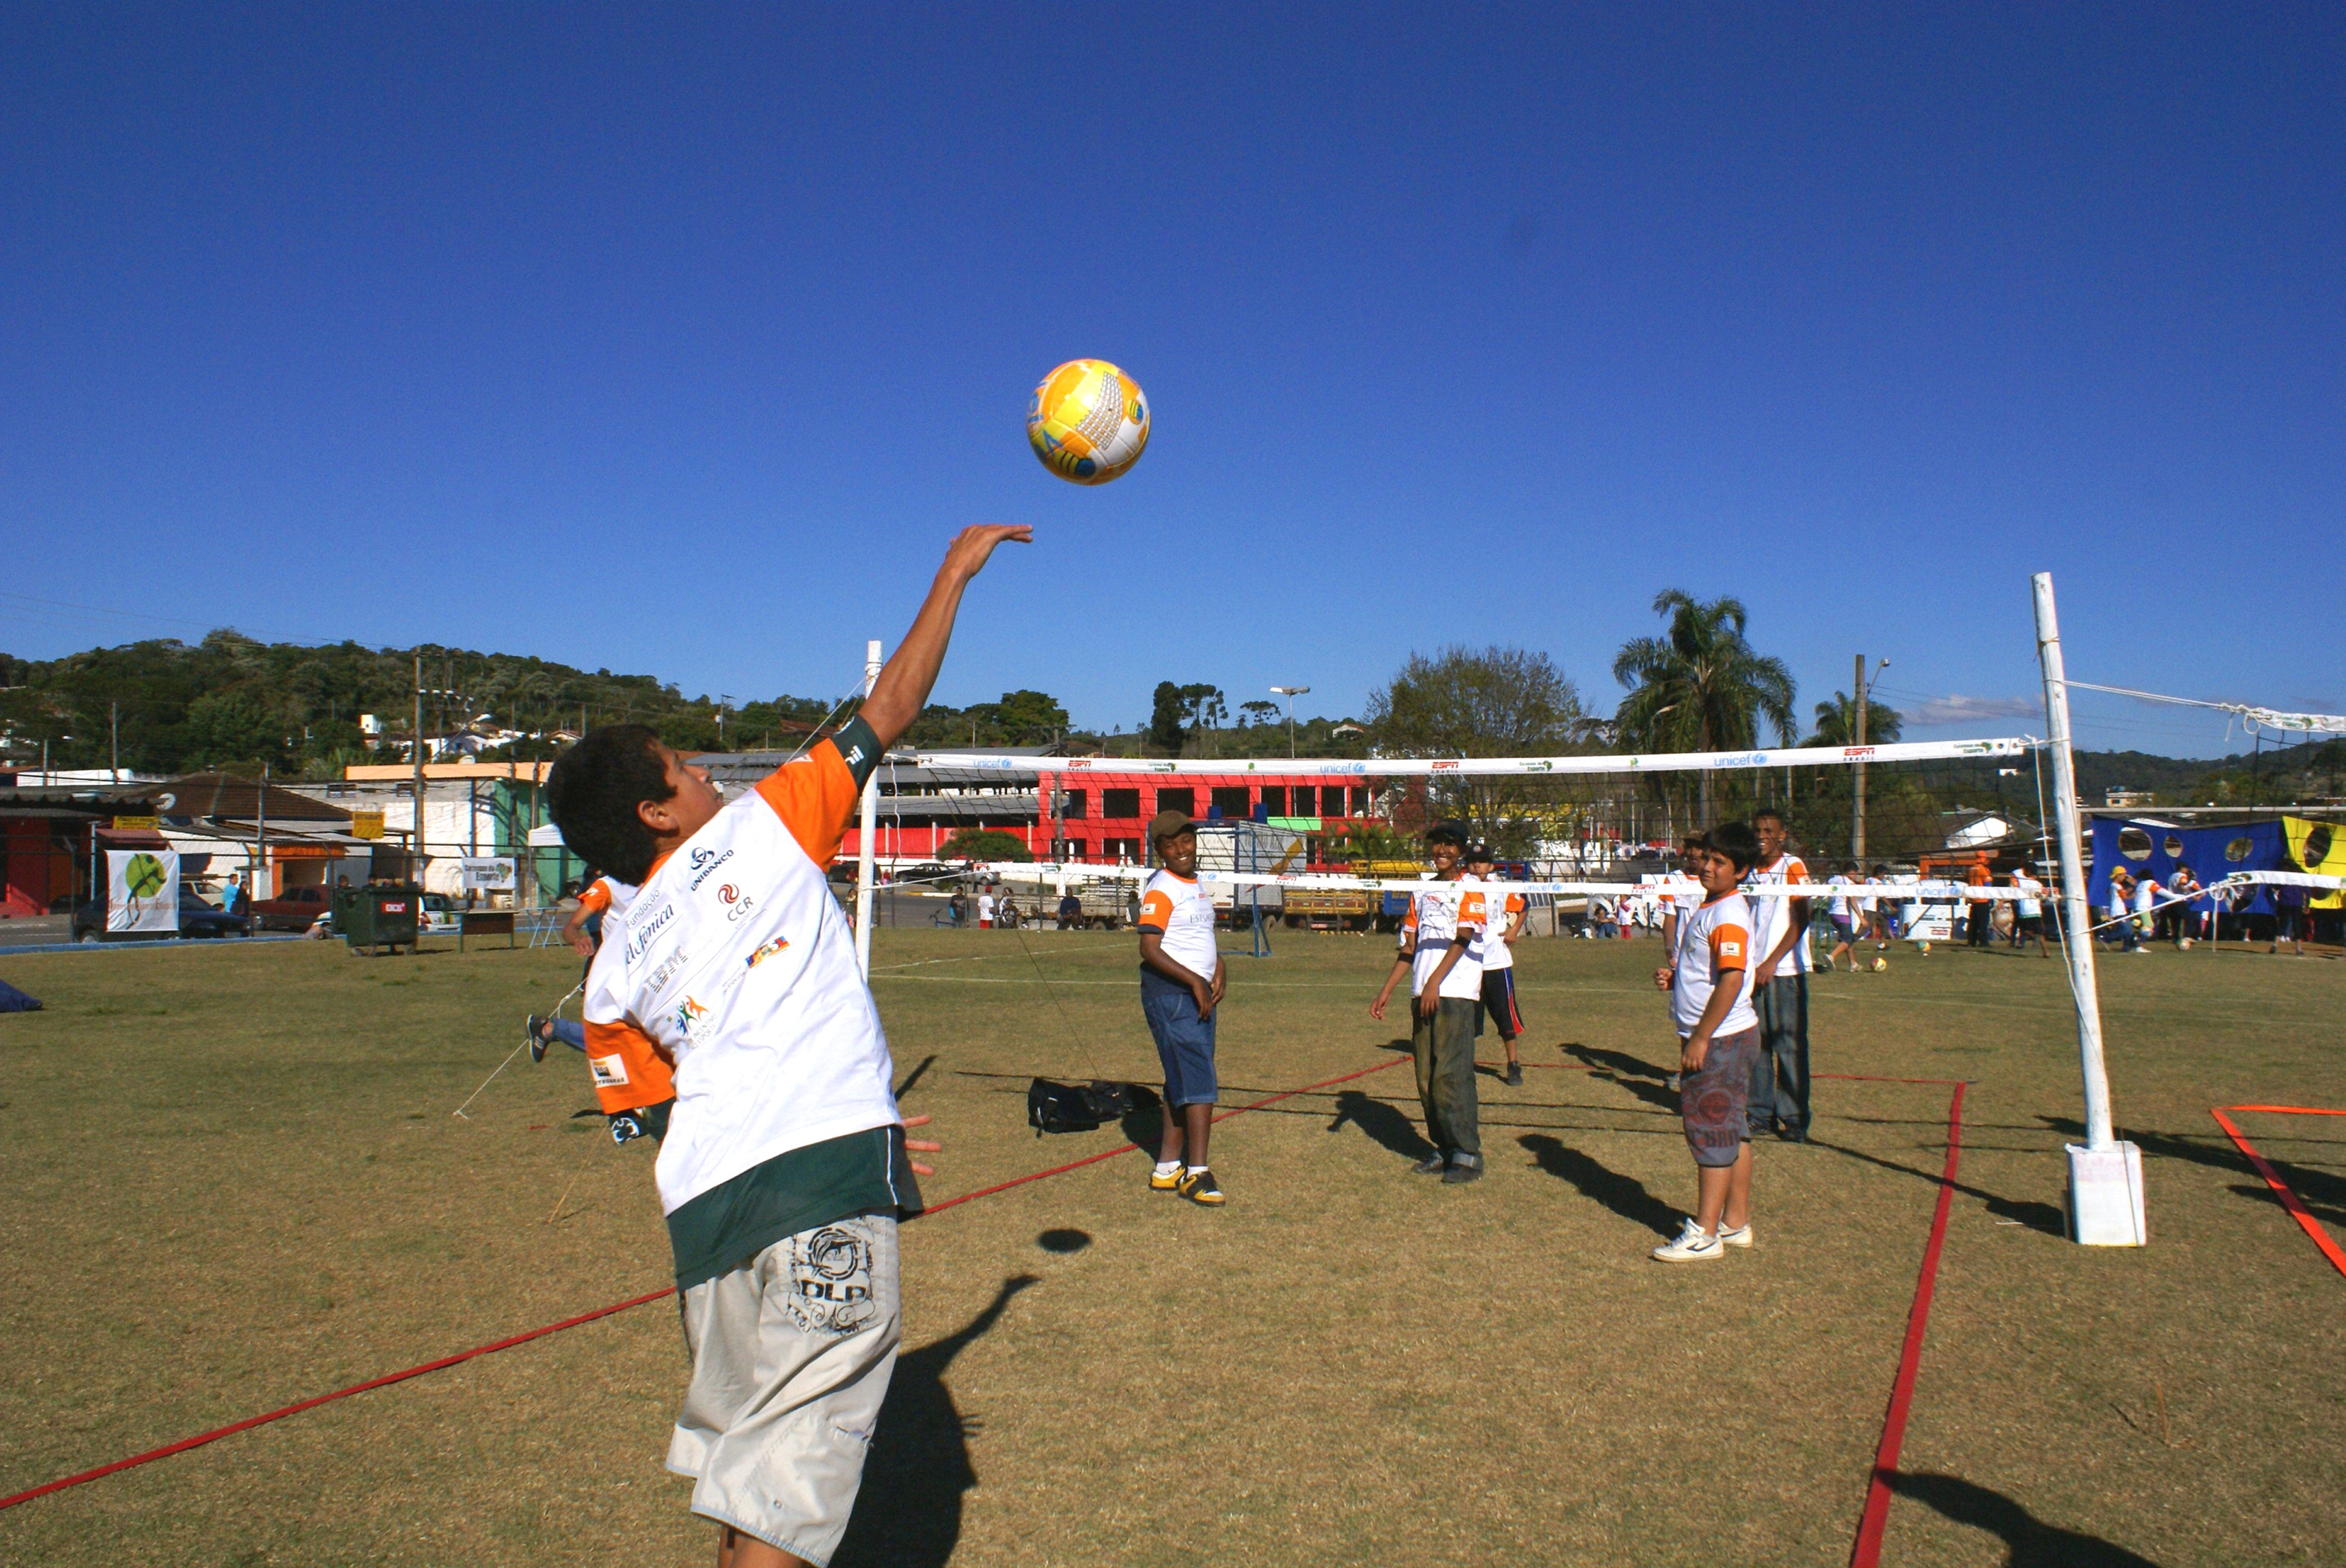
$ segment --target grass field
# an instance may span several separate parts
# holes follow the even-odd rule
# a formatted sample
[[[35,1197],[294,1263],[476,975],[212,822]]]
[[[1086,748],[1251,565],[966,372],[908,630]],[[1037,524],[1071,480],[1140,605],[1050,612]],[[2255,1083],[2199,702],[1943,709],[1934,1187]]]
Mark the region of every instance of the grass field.
[[[1489,1178],[1454,1189],[1403,1174],[1419,1144],[1406,1064],[1225,1121],[1212,1161],[1233,1201],[1214,1214],[1148,1192],[1134,1154],[951,1208],[906,1231],[907,1345],[843,1564],[1846,1563],[1946,1158],[1947,1086],[1824,1081],[1812,1145],[1760,1149],[1753,1252],[1676,1270],[1644,1257],[1691,1195],[1690,1167],[1658,1074],[1667,1052],[1650,943],[1525,943],[1526,1086],[1482,1079]],[[576,1056],[514,1064],[460,1120],[449,1115],[576,973],[566,955],[494,951],[372,960],[290,942],[249,950],[27,956],[4,969],[49,1010],[0,1020],[2,1493],[664,1285],[668,1260],[645,1146],[608,1144]],[[1969,1081],[1962,1169],[1882,1560],[1892,1563],[2313,1563],[2346,1554],[2346,1286],[2222,1136],[2207,1107],[2247,1102],[2346,1106],[2346,963],[2201,952],[2103,962],[2115,1105],[2147,1158],[2152,1246],[2089,1251],[2058,1237],[2063,1144],[2079,1115],[2073,1023],[2057,962],[1955,952],[1815,982],[1812,1033],[1819,1072]],[[659,1463],[685,1366],[672,1303],[658,1302],[0,1512],[0,1563],[56,1564],[700,1563],[710,1539]],[[931,1112],[946,1143],[932,1202],[1116,1146],[1114,1131],[1037,1140],[1023,1125],[1029,1074],[1156,1076],[1123,937],[994,933],[882,931],[874,981],[911,1110]],[[1219,1044],[1227,1105],[1392,1062],[1394,1027],[1366,1017],[1389,949],[1363,938],[1290,937],[1270,962],[1237,958]],[[2243,1125],[2325,1224],[2346,1227],[2346,1125],[2253,1115]]]

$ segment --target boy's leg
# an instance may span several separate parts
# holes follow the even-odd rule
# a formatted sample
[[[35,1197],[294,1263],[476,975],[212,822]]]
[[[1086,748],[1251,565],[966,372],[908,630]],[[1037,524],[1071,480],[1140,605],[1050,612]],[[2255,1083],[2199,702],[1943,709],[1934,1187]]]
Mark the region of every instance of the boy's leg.
[[[1772,1054],[1775,1075],[1773,1111],[1782,1135],[1796,1141],[1805,1137],[1810,1122],[1810,1091],[1807,976],[1799,972],[1777,976],[1770,984],[1780,1036],[1773,1044]]]
[[[1750,1198],[1753,1165],[1753,1148],[1748,1140],[1740,1145],[1736,1164],[1729,1168],[1728,1187],[1721,1217],[1727,1227],[1739,1229],[1749,1225],[1750,1217]]]
[[[1478,1169],[1483,1162],[1479,1138],[1479,1111],[1472,1027],[1474,1005],[1472,1001],[1444,998],[1439,1000],[1433,1023],[1434,1048],[1433,1097],[1441,1114],[1453,1166]]]
[[[1453,1148],[1443,1117],[1443,1107],[1436,1093],[1436,1019],[1431,1019],[1417,1012],[1413,997],[1412,1003],[1413,1064],[1427,1140],[1434,1145],[1437,1157],[1445,1161]]]
[[[720,1525],[720,1559],[745,1567],[794,1561],[829,1562],[846,1528],[901,1340],[896,1223],[892,1215],[865,1214],[783,1237],[741,1267],[688,1288],[680,1304],[692,1374],[667,1456],[669,1471],[695,1478],[691,1510]]]
[[[1715,1235],[1733,1198],[1733,1172],[1739,1163],[1748,1167],[1750,1156],[1747,1095],[1759,1054],[1759,1032],[1747,1030],[1735,1035],[1713,1036],[1702,1067],[1687,1077],[1680,1103],[1682,1131],[1698,1167],[1698,1191],[1694,1219],[1704,1231]],[[1748,1221],[1748,1203],[1735,1211]]]

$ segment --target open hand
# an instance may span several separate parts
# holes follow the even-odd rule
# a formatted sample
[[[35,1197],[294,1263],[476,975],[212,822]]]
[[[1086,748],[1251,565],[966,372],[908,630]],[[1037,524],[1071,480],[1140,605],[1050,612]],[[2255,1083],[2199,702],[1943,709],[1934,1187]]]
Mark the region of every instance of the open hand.
[[[961,530],[947,550],[943,571],[967,580],[983,570],[994,548],[1003,542],[1032,543],[1033,531],[1030,524],[973,524]]]
[[[903,1145],[908,1152],[927,1153],[941,1153],[944,1146],[940,1142],[906,1137]],[[927,1114],[901,1120],[899,1125],[907,1129],[928,1125],[932,1118]],[[915,1160],[908,1161],[913,1173],[923,1176],[934,1176],[934,1169]]]

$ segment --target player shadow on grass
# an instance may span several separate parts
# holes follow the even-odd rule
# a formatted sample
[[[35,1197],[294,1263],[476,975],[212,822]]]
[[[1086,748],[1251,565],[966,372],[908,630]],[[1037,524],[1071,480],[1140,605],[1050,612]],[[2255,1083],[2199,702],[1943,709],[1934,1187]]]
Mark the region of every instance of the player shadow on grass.
[[[1005,1278],[994,1300],[960,1330],[898,1358],[849,1526],[833,1563],[834,1567],[939,1568],[951,1559],[962,1528],[964,1495],[977,1481],[967,1439],[981,1429],[981,1421],[962,1414],[943,1378],[960,1350],[993,1329],[1015,1294],[1040,1281],[1033,1275]]]
[[[2229,1188],[2234,1194],[2267,1204],[2279,1201],[2253,1166],[2220,1133],[2210,1133],[2207,1142],[2175,1135],[2126,1127],[2117,1135],[2137,1144],[2147,1156],[2179,1159],[2250,1178]],[[2259,1150],[2311,1214],[2332,1223],[2346,1224],[2346,1176],[2279,1158],[2260,1141]],[[2050,1128],[2080,1141],[2086,1137],[2085,1125],[2068,1118],[2040,1115],[2037,1119]]]
[[[1414,1122],[1397,1106],[1358,1090],[1342,1090],[1336,1096],[1335,1115],[1325,1130],[1331,1134],[1340,1132],[1348,1122],[1358,1127],[1370,1139],[1389,1151],[1414,1161],[1422,1159],[1435,1152],[1433,1144],[1424,1137]]]
[[[1667,1070],[1617,1050],[1566,1042],[1559,1046],[1566,1054],[1599,1071],[1598,1074],[1617,1084],[1643,1102],[1675,1114],[1679,1110],[1678,1095],[1664,1084]]]
[[[1951,1521],[1995,1535],[2007,1546],[2006,1568],[2157,1568],[2152,1561],[2101,1538],[2048,1524],[2005,1495],[1953,1476],[1932,1472],[1892,1472],[1886,1481],[1897,1494],[1920,1502]]]
[[[1637,1179],[1613,1171],[1592,1157],[1545,1134],[1527,1134],[1516,1140],[1532,1156],[1539,1168],[1575,1186],[1583,1194],[1627,1220],[1646,1226],[1659,1236],[1668,1238],[1678,1234],[1681,1211],[1654,1196]]]

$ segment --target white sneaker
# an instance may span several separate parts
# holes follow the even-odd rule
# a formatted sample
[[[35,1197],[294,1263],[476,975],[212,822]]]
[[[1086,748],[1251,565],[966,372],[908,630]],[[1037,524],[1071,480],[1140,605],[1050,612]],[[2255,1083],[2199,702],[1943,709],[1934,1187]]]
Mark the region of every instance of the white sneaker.
[[[1650,1256],[1657,1260],[1670,1263],[1716,1259],[1723,1256],[1723,1247],[1719,1237],[1702,1230],[1690,1216],[1685,1221],[1680,1235],[1668,1243],[1654,1249]]]
[[[1753,1232],[1751,1225],[1748,1222],[1740,1227],[1728,1227],[1723,1222],[1716,1236],[1721,1246],[1749,1248],[1753,1245]]]

